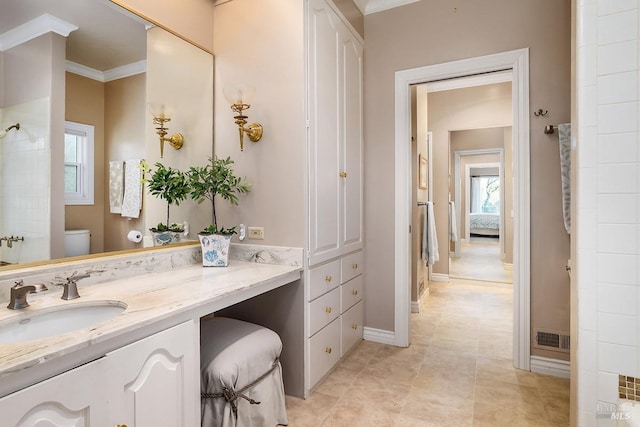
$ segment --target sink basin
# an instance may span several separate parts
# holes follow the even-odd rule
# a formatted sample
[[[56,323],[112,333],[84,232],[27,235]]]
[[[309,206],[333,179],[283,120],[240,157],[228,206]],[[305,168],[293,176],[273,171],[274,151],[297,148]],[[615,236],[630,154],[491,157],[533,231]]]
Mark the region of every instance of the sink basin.
[[[128,305],[119,301],[94,301],[96,302],[81,303],[48,309],[44,309],[33,312],[26,313],[8,321],[0,323],[0,345],[29,341],[53,336],[89,327],[117,316],[125,310]]]

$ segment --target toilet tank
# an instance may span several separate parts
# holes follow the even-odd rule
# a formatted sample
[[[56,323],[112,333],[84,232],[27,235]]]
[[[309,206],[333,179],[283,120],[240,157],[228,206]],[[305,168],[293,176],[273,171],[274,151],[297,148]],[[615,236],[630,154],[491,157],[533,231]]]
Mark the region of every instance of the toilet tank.
[[[90,253],[90,230],[65,230],[65,256],[67,257],[83,255],[86,255]]]

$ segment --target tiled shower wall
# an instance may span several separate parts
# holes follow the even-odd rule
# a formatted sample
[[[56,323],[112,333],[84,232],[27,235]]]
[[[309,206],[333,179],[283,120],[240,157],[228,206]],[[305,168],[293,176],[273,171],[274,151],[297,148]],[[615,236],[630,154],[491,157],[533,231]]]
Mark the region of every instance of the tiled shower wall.
[[[0,260],[12,263],[45,260],[50,258],[50,193],[49,189],[50,175],[50,158],[49,135],[50,101],[48,97],[0,109],[0,126],[3,130],[16,123],[20,123],[20,130],[11,130],[0,141],[0,236],[24,236],[24,241],[14,243],[9,249],[4,241],[0,250]]]
[[[619,375],[640,377],[639,357],[639,270],[640,253],[639,100],[639,19],[638,0],[577,0],[577,70],[576,74],[578,129],[578,183],[577,228],[572,236],[576,239],[578,259],[578,421],[580,426],[615,425],[607,412],[617,402]]]

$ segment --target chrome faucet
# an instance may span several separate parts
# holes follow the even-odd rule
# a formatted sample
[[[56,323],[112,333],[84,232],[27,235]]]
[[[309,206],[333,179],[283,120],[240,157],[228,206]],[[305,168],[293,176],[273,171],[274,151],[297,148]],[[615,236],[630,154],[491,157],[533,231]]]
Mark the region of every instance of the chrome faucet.
[[[29,306],[27,299],[27,294],[31,293],[35,293],[48,290],[44,284],[40,284],[24,285],[23,279],[17,281],[14,286],[10,288],[10,300],[9,304],[6,308],[15,310],[24,308]]]
[[[64,287],[63,295],[60,299],[69,300],[75,299],[80,297],[77,287],[77,282],[78,280],[90,277],[90,274],[85,274],[81,275],[77,275],[66,278],[66,283],[59,284]]]

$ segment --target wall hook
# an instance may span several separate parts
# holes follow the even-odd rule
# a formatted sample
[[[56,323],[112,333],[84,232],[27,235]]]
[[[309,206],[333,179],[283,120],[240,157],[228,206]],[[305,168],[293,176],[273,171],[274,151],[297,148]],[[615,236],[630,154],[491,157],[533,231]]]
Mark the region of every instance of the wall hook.
[[[548,114],[548,110],[545,110],[539,109],[533,113],[536,117],[541,117],[539,116],[546,117]]]

